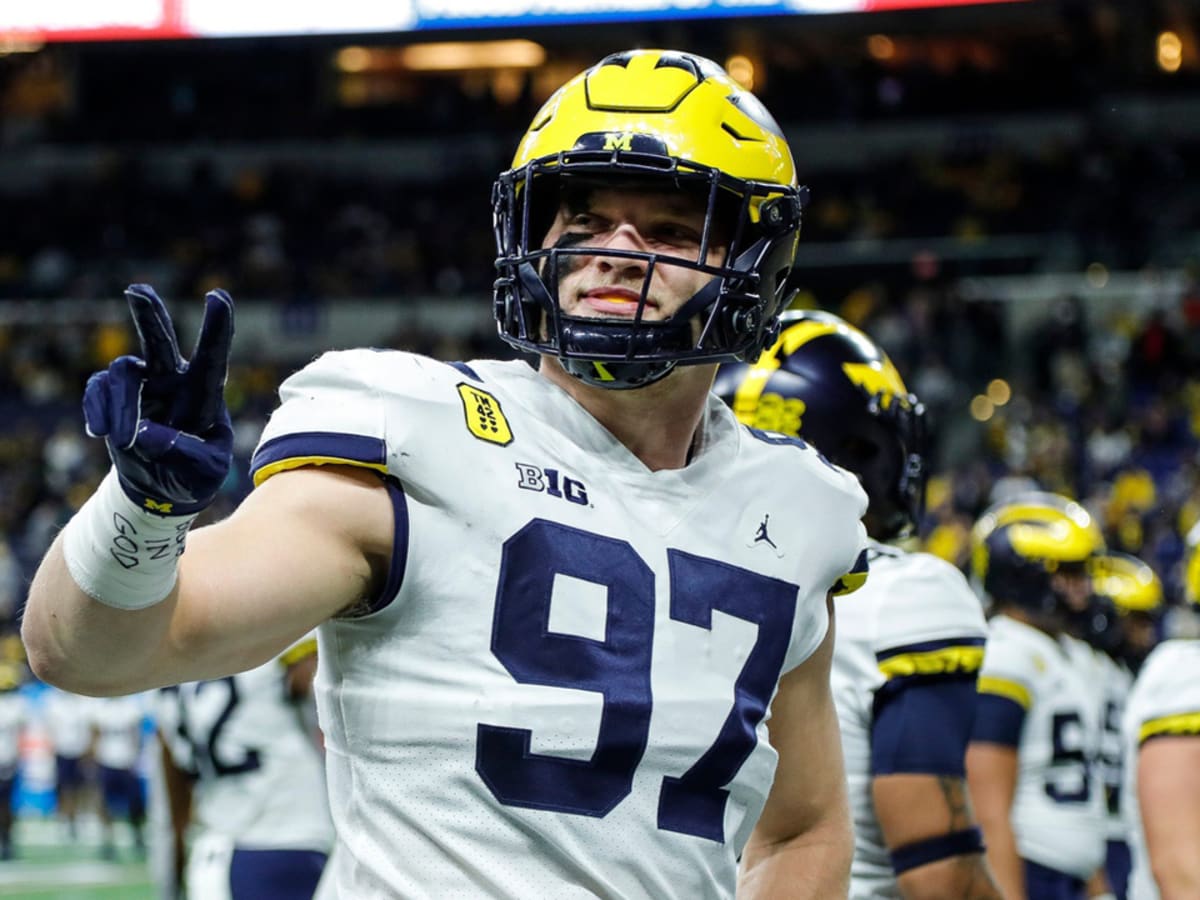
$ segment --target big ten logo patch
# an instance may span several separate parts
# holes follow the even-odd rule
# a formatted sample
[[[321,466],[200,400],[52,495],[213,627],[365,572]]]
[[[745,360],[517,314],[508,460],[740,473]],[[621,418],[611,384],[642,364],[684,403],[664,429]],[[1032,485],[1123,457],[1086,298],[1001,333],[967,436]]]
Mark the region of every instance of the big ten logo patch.
[[[589,505],[587,490],[583,483],[561,473],[553,468],[544,468],[530,464],[517,462],[515,465],[519,475],[518,485],[521,489],[544,493],[552,497],[560,498],[579,505]]]
[[[472,435],[481,440],[505,446],[512,442],[513,436],[498,400],[488,392],[480,390],[466,383],[456,385],[463,405],[466,424]]]

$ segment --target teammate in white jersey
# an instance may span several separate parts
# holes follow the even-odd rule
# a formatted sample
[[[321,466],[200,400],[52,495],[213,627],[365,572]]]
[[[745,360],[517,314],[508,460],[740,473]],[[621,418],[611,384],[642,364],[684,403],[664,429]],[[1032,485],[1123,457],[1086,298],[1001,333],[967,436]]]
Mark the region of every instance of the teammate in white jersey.
[[[90,698],[51,688],[46,694],[43,708],[46,728],[55,756],[56,767],[55,800],[57,814],[65,826],[69,840],[75,841],[78,835],[77,822],[81,802],[88,784],[90,767],[84,760],[91,742]]]
[[[1101,737],[1100,705],[1094,684],[1096,666],[1081,664],[1083,658],[1095,660],[1089,648],[1065,633],[1069,612],[1086,610],[1091,594],[1090,560],[1104,548],[1099,530],[1082,505],[1053,494],[1033,493],[1013,497],[984,512],[973,530],[973,568],[992,604],[987,649],[979,682],[980,701],[967,759],[970,789],[984,829],[991,864],[1007,900],[1083,900],[1087,884],[1101,868],[1105,850],[1103,785],[1095,772]]]
[[[1152,645],[1155,626],[1163,605],[1162,581],[1148,564],[1130,554],[1108,551],[1095,558],[1092,575],[1096,600],[1082,635],[1093,645],[1098,671],[1095,685],[1099,688],[1103,737],[1099,761],[1106,802],[1106,839],[1105,877],[1111,892],[1120,900],[1125,900],[1130,868],[1130,859],[1124,817],[1122,813],[1124,757],[1122,735],[1122,719],[1134,676]]]
[[[802,437],[835,463],[856,474],[868,493],[869,581],[861,590],[838,600],[832,681],[846,764],[856,837],[850,896],[857,899],[927,897],[1000,898],[983,857],[983,842],[966,792],[964,757],[975,713],[977,673],[983,658],[986,629],[981,603],[957,569],[932,555],[904,551],[885,542],[909,533],[921,515],[925,481],[923,406],[907,389],[891,360],[869,337],[840,318],[825,312],[786,313],[780,338],[751,366],[735,364],[721,368],[714,388],[746,425]]]
[[[845,893],[853,844],[830,680],[832,595],[855,586],[865,573],[864,495],[856,480],[795,440],[745,430],[710,391],[717,362],[753,359],[774,340],[798,237],[802,197],[787,144],[768,112],[713,62],[684,52],[640,50],[613,55],[567,83],[541,110],[493,193],[498,275],[493,306],[503,338],[541,361],[451,365],[400,352],[331,352],[288,380],[252,463],[257,488],[230,518],[188,536],[189,517],[211,500],[226,475],[231,432],[221,393],[232,330],[229,295],[212,292],[192,361],[182,360],[163,303],[144,285],[128,291],[144,357],[119,359],[89,382],[84,404],[90,432],[106,436],[115,471],[49,550],[32,587],[22,630],[35,672],[69,688],[114,692],[217,677],[260,665],[320,624],[317,688],[335,830],[334,883],[341,897],[710,898],[739,896],[831,898]]]
[[[21,684],[19,672],[16,666],[10,663],[0,663],[0,860],[11,860],[14,855],[13,828],[15,815],[14,806],[14,791],[20,767],[20,742],[29,722],[29,712],[27,700],[19,691]]]
[[[194,826],[186,870],[187,896],[218,900],[307,900],[313,896],[333,840],[320,753],[303,714],[302,703],[310,697],[317,652],[316,637],[312,635],[261,667],[221,679],[173,686],[160,691],[158,726],[164,751],[163,764],[179,859],[189,826]]]
[[[144,828],[146,817],[146,794],[139,767],[149,711],[148,698],[142,694],[124,696],[93,698],[89,705],[92,730],[91,754],[95,761],[101,796],[99,810],[102,829],[101,854],[104,859],[116,858],[114,827],[117,819],[125,819],[129,824],[135,851],[139,856],[145,853]]]
[[[1128,896],[1132,900],[1170,900],[1200,896],[1200,639],[1174,639],[1163,642],[1151,652],[1139,671],[1126,705],[1122,730],[1125,756],[1123,806],[1129,836],[1132,862]],[[1193,611],[1200,602],[1200,525],[1188,534],[1183,589]]]

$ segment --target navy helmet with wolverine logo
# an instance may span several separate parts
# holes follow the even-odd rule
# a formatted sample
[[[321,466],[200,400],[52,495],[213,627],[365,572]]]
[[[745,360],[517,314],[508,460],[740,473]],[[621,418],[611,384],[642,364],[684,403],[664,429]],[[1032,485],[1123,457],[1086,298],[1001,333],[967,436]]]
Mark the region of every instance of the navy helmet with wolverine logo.
[[[858,476],[870,500],[866,520],[872,538],[890,540],[916,525],[922,513],[926,480],[924,407],[908,389],[887,354],[864,333],[836,315],[820,311],[789,311],[783,315],[781,336],[753,364],[724,366],[719,372],[714,389],[745,425],[802,438],[833,462]]]

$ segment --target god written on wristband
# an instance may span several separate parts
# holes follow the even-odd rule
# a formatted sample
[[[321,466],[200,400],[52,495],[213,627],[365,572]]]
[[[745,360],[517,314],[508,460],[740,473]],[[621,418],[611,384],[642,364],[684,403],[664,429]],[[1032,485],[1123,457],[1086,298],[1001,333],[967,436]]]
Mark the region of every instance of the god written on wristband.
[[[114,533],[109,550],[113,558],[125,569],[132,569],[142,564],[143,560],[150,561],[175,559],[185,551],[186,537],[192,521],[192,516],[174,524],[175,534],[166,536],[159,533],[145,536],[139,541],[139,532],[135,523],[120,512],[113,512]]]
[[[110,472],[96,492],[73,517],[64,530],[62,543],[64,560],[71,577],[84,593],[103,604],[120,610],[138,610],[157,604],[169,596],[177,578],[179,557],[183,554],[188,530],[196,518],[196,514],[169,517],[153,514],[139,508],[123,491],[114,472]]]

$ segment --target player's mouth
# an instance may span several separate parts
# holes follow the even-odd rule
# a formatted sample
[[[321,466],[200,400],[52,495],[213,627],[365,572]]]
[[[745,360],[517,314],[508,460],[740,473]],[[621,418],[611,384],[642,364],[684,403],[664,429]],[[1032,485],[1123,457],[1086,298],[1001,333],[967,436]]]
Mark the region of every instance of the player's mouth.
[[[606,315],[632,318],[636,315],[641,295],[639,291],[613,286],[606,286],[591,289],[582,295],[583,304],[590,309]],[[651,299],[647,297],[646,310],[654,309],[658,305]]]

